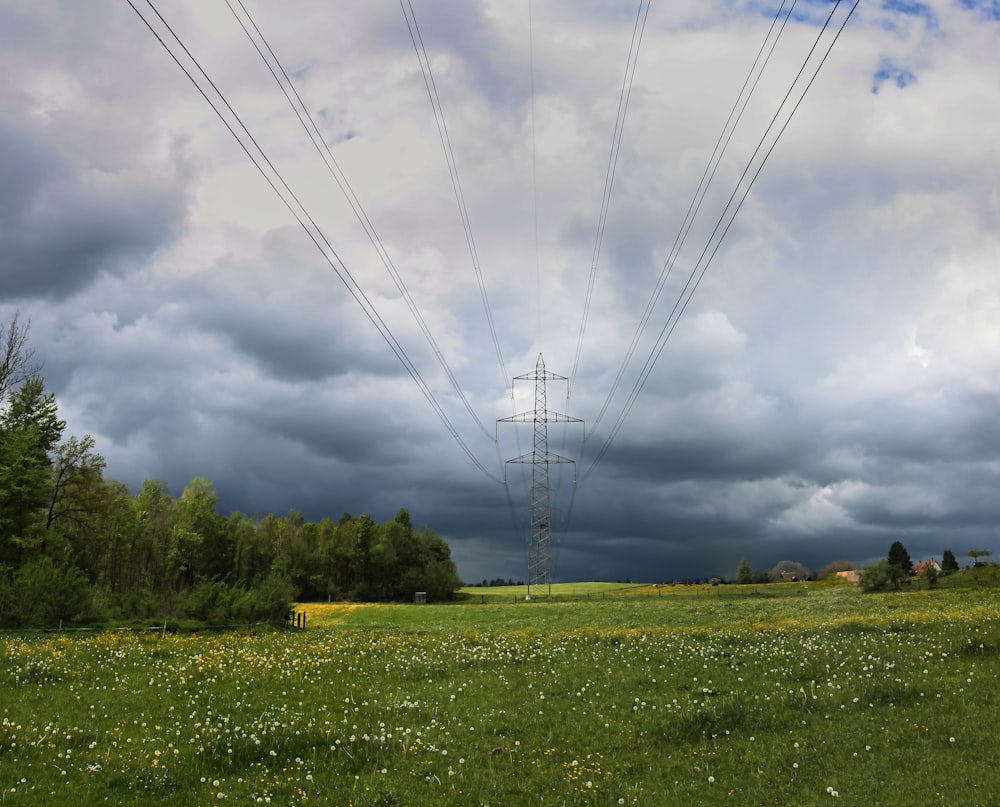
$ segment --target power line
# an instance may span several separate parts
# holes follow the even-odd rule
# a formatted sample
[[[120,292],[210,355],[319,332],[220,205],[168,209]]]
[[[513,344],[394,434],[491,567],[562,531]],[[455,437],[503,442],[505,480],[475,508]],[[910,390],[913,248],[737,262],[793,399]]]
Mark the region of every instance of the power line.
[[[566,398],[568,408],[579,366],[603,242],[610,202],[620,151],[626,115],[631,95],[639,53],[652,0],[639,0],[619,96],[618,105],[606,172],[591,264],[574,360],[567,385]],[[577,487],[577,477],[574,473],[569,507],[563,527],[568,530],[569,522]],[[563,450],[565,450],[568,427],[563,428]],[[556,493],[561,489],[562,475],[557,476]],[[586,431],[582,436],[582,446],[586,445]]]
[[[536,330],[537,338],[541,338],[541,301],[542,297],[541,284],[539,228],[538,215],[537,149],[535,103],[534,58],[532,0],[527,0],[529,47],[529,86],[532,192],[536,294]]]
[[[411,0],[400,0],[400,4],[421,69],[444,152],[470,255],[477,280],[487,322],[505,386],[509,387],[510,383],[496,330],[494,319],[473,235],[471,221],[469,216],[443,109],[434,77],[412,5]]]
[[[835,34],[805,87],[761,159],[713,247],[712,242],[726,218],[731,204],[757,156],[815,51],[823,35],[828,29],[841,0],[838,0],[828,17],[749,161],[694,268],[648,357],[619,417],[597,455],[582,477],[586,479],[606,454],[635,403],[664,347],[704,276],[741,207],[767,161],[815,80],[846,25],[861,0],[856,0]]]
[[[255,38],[237,12],[230,0],[224,0],[259,55],[285,97],[330,174],[347,200],[421,331],[459,398],[472,418],[486,436],[491,436],[473,409],[458,381],[394,264],[368,215],[318,127],[314,119],[284,67],[242,0],[236,1],[284,79],[283,82]],[[294,102],[289,92],[289,88],[294,96]]]
[[[505,386],[510,389],[512,413],[516,411],[513,394],[513,385],[507,373],[505,362],[497,333],[484,275],[480,263],[462,186],[446,120],[431,67],[430,62],[411,0],[400,0],[400,5],[422,74],[445,157],[464,232],[492,342]],[[517,520],[506,476],[504,472],[503,483],[512,520],[516,530]],[[504,467],[498,440],[494,439],[498,462]],[[520,452],[520,438],[517,436],[517,444]]]
[[[125,0],[203,97],[236,140],[248,157],[299,224],[372,323],[429,402],[448,432],[477,468],[491,480],[502,484],[477,458],[461,437],[406,352],[355,280],[320,228],[291,189],[225,97],[159,11],[151,0],[144,0],[227,109],[252,144],[272,174],[273,178],[239,135],[233,125],[174,51],[132,0]],[[279,189],[279,183],[288,196]]]
[[[797,1],[793,1],[762,63],[761,58],[787,1],[783,1],[775,15],[722,128],[668,255],[641,317],[607,396],[592,427],[592,432],[598,429],[626,373],[638,344],[673,269],[677,258],[683,246],[729,144],[783,32]]]
[[[567,400],[571,395],[578,369],[589,314],[606,224],[611,194],[618,162],[625,119],[630,98],[637,63],[651,0],[640,0],[638,7],[621,88],[616,119],[608,161],[591,265],[574,361],[568,383]]]

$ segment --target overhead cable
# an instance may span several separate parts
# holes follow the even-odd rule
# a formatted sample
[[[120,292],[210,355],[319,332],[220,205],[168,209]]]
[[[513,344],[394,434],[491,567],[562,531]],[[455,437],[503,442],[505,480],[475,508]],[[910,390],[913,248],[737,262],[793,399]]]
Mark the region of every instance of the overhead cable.
[[[637,63],[651,0],[640,0],[638,7],[620,93],[614,130],[608,160],[591,264],[575,356],[568,383],[567,400],[571,395],[579,365],[603,241],[611,195],[618,162],[622,136]]]
[[[472,407],[412,296],[409,292],[368,215],[318,127],[313,117],[281,62],[242,0],[235,0],[259,39],[259,43],[237,12],[230,0],[224,0],[259,55],[285,97],[327,169],[348,202],[411,313],[420,330],[451,384],[456,394],[482,432],[489,438],[490,434]]]
[[[797,0],[793,0],[775,37],[771,41],[771,36],[788,0],[783,0],[774,17],[719,135],[679,229],[627,349],[608,394],[592,426],[591,433],[595,433],[603,419],[629,367],[635,351],[675,264],[677,258],[687,239],[688,235],[730,142],[793,11]],[[761,61],[766,48],[767,56]]]
[[[734,200],[779,116],[831,22],[841,0],[837,0],[801,67],[752,155],[710,237],[678,298],[651,351],[622,411],[597,455],[582,478],[588,477],[606,454],[625,421],[659,357],[718,250],[741,207],[767,161],[815,80],[860,1],[856,0],[834,35],[804,88],[760,160],[733,209],[729,212]]]
[[[355,300],[424,395],[448,432],[477,468],[490,479],[498,483],[503,482],[488,470],[472,452],[450,420],[434,394],[424,380],[404,349],[351,274],[321,229],[283,178],[226,98],[156,7],[151,0],[145,1],[228,111],[253,148],[241,137],[234,126],[191,71],[132,0],[125,0],[188,78],[226,127],[281,201],[299,224]]]
[[[532,201],[534,238],[535,279],[536,291],[535,299],[536,317],[536,339],[541,339],[542,321],[542,297],[538,205],[537,150],[535,103],[534,37],[533,26],[532,0],[527,0],[529,75],[530,131]]]
[[[511,387],[497,333],[484,277],[475,243],[471,221],[469,216],[443,109],[430,63],[410,0],[400,0],[400,6],[407,24],[413,46],[420,66],[444,152],[470,255],[476,277],[487,322],[505,386]]]
[[[639,0],[620,91],[616,117],[610,149],[595,237],[595,241],[574,360],[566,389],[567,411],[578,371],[603,242],[611,196],[618,162],[625,120],[630,99],[639,53],[650,8],[651,0]],[[578,479],[574,473],[572,496],[563,529],[568,529]],[[556,486],[557,496],[561,487],[562,477],[560,473]],[[563,443],[564,449],[567,437],[567,427],[563,429]],[[581,445],[586,446],[586,432],[583,432]]]
[[[482,268],[480,263],[471,222],[443,108],[427,52],[411,0],[399,0],[401,8],[427,91],[457,204],[489,331],[505,387],[510,390],[512,411],[514,411],[513,385],[509,377],[496,329],[495,322]],[[516,524],[516,517],[505,473],[503,479],[512,519]],[[498,443],[495,439],[498,459],[503,465]]]

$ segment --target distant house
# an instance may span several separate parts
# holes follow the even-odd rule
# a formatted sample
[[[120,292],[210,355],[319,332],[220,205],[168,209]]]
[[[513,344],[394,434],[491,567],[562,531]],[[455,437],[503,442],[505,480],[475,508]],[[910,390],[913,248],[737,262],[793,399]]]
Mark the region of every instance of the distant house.
[[[916,562],[913,567],[913,574],[917,576],[921,575],[929,568],[933,573],[937,573],[941,571],[941,567],[933,557],[929,560]]]
[[[836,572],[836,577],[839,579],[847,582],[856,583],[860,582],[860,575],[858,571],[852,570],[848,570],[846,571],[840,571]]]

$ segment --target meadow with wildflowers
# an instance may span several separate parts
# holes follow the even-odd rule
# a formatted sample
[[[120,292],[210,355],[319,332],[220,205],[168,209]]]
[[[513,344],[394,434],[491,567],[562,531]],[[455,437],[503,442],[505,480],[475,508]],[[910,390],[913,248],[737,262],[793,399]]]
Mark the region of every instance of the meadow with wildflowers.
[[[15,634],[0,635],[0,804],[282,804],[380,805],[947,804],[995,804],[995,728],[1000,712],[1000,591],[994,588],[925,590],[866,596],[850,585],[788,585],[625,591],[600,597],[433,605],[305,605],[309,629],[197,636],[112,630],[91,635]]]

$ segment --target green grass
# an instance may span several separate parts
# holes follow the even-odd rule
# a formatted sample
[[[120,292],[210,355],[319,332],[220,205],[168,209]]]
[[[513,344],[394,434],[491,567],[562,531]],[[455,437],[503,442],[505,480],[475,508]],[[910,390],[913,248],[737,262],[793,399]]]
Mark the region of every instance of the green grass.
[[[553,591],[564,598],[429,605],[306,605],[308,631],[183,637],[118,631],[92,635],[0,637],[0,804],[206,804],[210,803],[374,805],[859,804],[993,804],[996,726],[1000,711],[1000,590],[981,587],[861,594],[854,585],[788,585]]]

